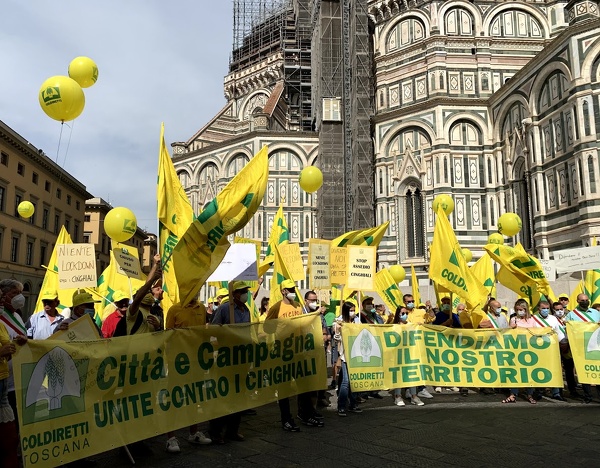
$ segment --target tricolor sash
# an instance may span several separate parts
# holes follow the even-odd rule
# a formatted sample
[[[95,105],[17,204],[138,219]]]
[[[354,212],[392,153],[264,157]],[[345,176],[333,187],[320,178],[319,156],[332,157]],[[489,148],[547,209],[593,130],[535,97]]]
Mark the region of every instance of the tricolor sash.
[[[578,317],[579,317],[582,322],[590,323],[594,323],[594,321],[588,313],[586,310],[586,312],[582,312],[576,309],[573,309],[573,313]]]

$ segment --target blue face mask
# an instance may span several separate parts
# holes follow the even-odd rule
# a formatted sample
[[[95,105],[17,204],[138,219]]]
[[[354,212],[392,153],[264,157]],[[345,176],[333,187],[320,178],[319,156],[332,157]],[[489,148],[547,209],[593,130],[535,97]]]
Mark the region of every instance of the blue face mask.
[[[441,308],[442,311],[449,311],[451,307],[450,306],[449,304],[443,304]]]
[[[495,308],[495,313],[498,317],[502,312],[502,309],[501,308],[497,308],[496,310]]]
[[[414,302],[410,302],[406,304],[406,307],[410,309],[414,308],[415,306]]]
[[[403,321],[406,321],[408,317],[409,316],[405,313],[400,315],[400,319]]]
[[[548,317],[549,313],[549,309],[545,308],[544,309],[540,309],[540,315],[545,318]]]
[[[87,308],[84,310],[84,314],[88,314],[93,319],[95,315],[95,309],[91,308]]]
[[[371,314],[375,314],[376,313],[376,309],[375,308],[371,308],[370,310]]]

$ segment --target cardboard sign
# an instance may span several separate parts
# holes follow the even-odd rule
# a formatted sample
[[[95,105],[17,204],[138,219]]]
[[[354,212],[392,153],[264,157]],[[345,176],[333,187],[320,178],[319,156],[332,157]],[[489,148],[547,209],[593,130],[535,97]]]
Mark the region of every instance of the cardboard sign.
[[[117,272],[130,278],[141,280],[145,280],[143,279],[138,257],[130,253],[129,249],[125,247],[113,248],[113,253],[117,266]]]
[[[331,247],[330,252],[330,275],[332,284],[345,284],[347,276],[347,268],[348,262],[347,251],[346,247]]]
[[[550,281],[555,281],[556,279],[556,265],[554,260],[551,260],[539,259],[540,265],[541,265],[544,272],[545,277]]]
[[[331,284],[330,273],[330,241],[318,239],[309,239],[309,275],[310,287],[314,289],[324,289],[329,288]]]
[[[61,330],[51,335],[50,339],[55,340],[59,340],[67,342],[78,341],[92,341],[101,339],[98,328],[93,322],[92,318],[87,313],[73,322],[68,324],[68,330]]]
[[[258,280],[257,258],[255,245],[248,243],[234,243],[229,248],[224,258],[221,263],[208,279],[209,282],[238,280],[249,281]]]
[[[306,279],[306,275],[302,258],[299,244],[295,243],[289,243],[287,244],[282,244],[277,246],[278,249],[285,262],[287,268],[294,281],[302,281]]]
[[[81,243],[75,244],[57,244],[56,248],[57,252],[57,257],[59,280],[59,289],[69,289],[93,287],[97,286],[96,264],[95,249],[93,244]]]
[[[600,261],[600,246],[594,246],[592,247],[587,247],[563,250],[554,252],[554,259],[556,267],[556,273],[560,273],[581,271],[592,270],[597,268]]]
[[[355,246],[351,245],[347,247],[348,251],[348,262],[346,288],[359,291],[373,291],[375,285],[376,263],[376,247],[372,246]]]

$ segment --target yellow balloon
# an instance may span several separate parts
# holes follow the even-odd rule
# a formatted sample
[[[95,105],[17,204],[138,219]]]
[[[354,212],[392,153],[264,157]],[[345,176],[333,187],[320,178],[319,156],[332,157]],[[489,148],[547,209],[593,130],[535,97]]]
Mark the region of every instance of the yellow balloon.
[[[508,212],[500,216],[498,220],[498,230],[500,234],[505,235],[509,237],[514,236],[519,233],[522,227],[522,223],[520,217],[516,213]]]
[[[402,282],[405,279],[406,275],[405,269],[400,265],[394,265],[390,267],[389,266],[389,271],[395,282],[398,283]]]
[[[35,209],[33,204],[29,201],[22,201],[18,206],[17,210],[20,216],[24,218],[30,218],[34,213]]]
[[[107,235],[113,240],[119,242],[123,242],[129,240],[135,233],[137,229],[137,221],[133,212],[127,208],[123,207],[116,207],[109,211],[104,219],[104,229]]]
[[[472,258],[472,252],[467,248],[462,248],[461,250],[462,254],[465,259],[467,263],[471,262]]]
[[[502,234],[498,233],[492,233],[488,238],[488,244],[494,244],[503,245],[504,243],[504,237]]]
[[[69,76],[79,84],[82,88],[86,88],[90,87],[96,83],[98,76],[98,69],[96,63],[91,59],[84,56],[74,58],[69,65],[68,72]]]
[[[453,199],[450,195],[446,194],[443,194],[436,196],[433,202],[433,208],[434,212],[437,212],[438,205],[440,205],[445,213],[449,215],[453,212],[454,208],[454,203]]]
[[[299,183],[302,189],[308,193],[312,193],[318,190],[322,186],[323,180],[323,175],[320,169],[314,166],[308,166],[303,169],[300,174]]]
[[[45,113],[54,120],[63,121],[69,121],[78,117],[83,111],[85,104],[85,97],[82,88],[77,82],[70,78],[65,76],[55,76],[46,80],[40,88],[38,97],[40,105]]]

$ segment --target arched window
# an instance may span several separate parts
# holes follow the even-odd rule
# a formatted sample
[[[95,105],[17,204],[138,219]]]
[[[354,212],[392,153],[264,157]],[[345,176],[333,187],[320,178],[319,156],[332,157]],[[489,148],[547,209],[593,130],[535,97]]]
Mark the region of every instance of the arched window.
[[[466,9],[459,8],[449,10],[445,17],[445,26],[446,34],[450,36],[456,35],[460,35],[464,36],[473,34],[473,20],[470,14]]]
[[[424,24],[419,19],[413,18],[407,18],[396,25],[390,32],[387,37],[386,46],[386,51],[389,52],[405,47],[413,43],[421,41],[426,37]]]
[[[585,136],[589,136],[591,134],[591,130],[589,112],[589,105],[587,100],[585,100],[582,105],[584,124],[584,130]]]
[[[184,189],[190,186],[190,179],[189,174],[185,171],[179,171],[177,174],[179,178],[180,182]]]
[[[420,189],[416,187],[410,187],[406,193],[406,225],[407,253],[409,258],[414,257],[424,257],[424,229],[423,208],[422,195]]]
[[[383,172],[381,168],[380,168],[378,172],[379,174],[379,194],[383,194],[383,187],[384,189],[383,182]]]
[[[490,185],[493,181],[492,176],[492,164],[491,159],[487,159],[487,168],[488,182]]]
[[[238,155],[232,159],[228,166],[227,172],[227,176],[233,178],[249,161],[248,156],[243,155]]]
[[[444,157],[444,162],[443,166],[444,174],[444,183],[448,183],[449,176],[448,171],[448,158],[446,157]]]
[[[305,218],[305,227],[304,225],[305,231],[305,241],[306,241],[311,238],[310,225],[310,219],[308,215],[306,215]]]
[[[496,224],[496,215],[494,199],[492,196],[489,201],[490,209],[490,225],[492,225],[492,226]]]
[[[519,10],[511,9],[498,14],[491,22],[490,35],[496,37],[529,38],[543,38],[543,30],[538,21],[530,14]]]
[[[590,189],[591,193],[596,193],[595,169],[594,159],[592,155],[591,154],[588,158],[588,173],[590,185]]]
[[[258,227],[257,225],[258,237],[260,239],[262,239],[263,234],[262,225],[262,215],[259,214],[257,220]]]

